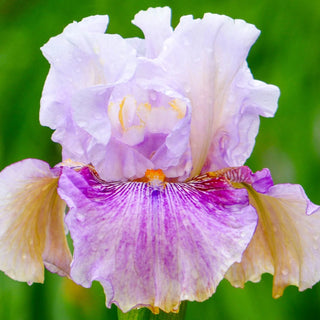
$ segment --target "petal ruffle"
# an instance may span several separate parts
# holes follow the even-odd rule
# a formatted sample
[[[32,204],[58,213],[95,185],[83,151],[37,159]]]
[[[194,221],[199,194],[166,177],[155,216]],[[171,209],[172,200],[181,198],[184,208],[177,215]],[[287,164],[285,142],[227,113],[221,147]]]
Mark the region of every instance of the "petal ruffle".
[[[61,144],[63,148],[63,153],[70,157],[72,153],[77,161],[92,162],[86,161],[90,154],[89,150],[92,144],[92,137],[95,141],[99,135],[98,144],[102,140],[104,145],[108,144],[108,139],[111,133],[109,127],[109,120],[107,116],[108,99],[114,86],[131,78],[136,68],[136,52],[126,40],[117,35],[104,34],[108,21],[108,16],[94,16],[82,20],[81,22],[68,25],[61,35],[52,38],[41,48],[43,53],[50,63],[51,67],[44,87],[41,100],[40,119],[41,124],[56,130],[53,136],[53,140]],[[77,143],[77,152],[74,152],[74,139]],[[103,99],[103,109],[101,103]]]
[[[160,53],[158,61],[166,71],[167,81],[171,81],[176,90],[182,92],[190,99],[192,107],[191,138],[193,169],[191,176],[228,167],[242,165],[251,153],[259,125],[259,115],[272,117],[277,107],[279,92],[278,88],[253,79],[252,75],[247,65],[246,60],[250,48],[259,35],[259,31],[253,25],[221,15],[205,14],[203,19],[194,19],[190,16],[182,17],[172,36],[164,42],[164,50]]]
[[[320,208],[310,202],[301,186],[288,184],[270,185],[271,177],[266,169],[253,175],[250,178],[242,181],[249,194],[250,202],[257,210],[259,218],[257,229],[251,241],[243,255],[241,263],[235,263],[228,271],[225,276],[235,287],[243,287],[246,281],[258,282],[264,272],[274,274],[273,287],[273,297],[280,297],[285,287],[292,285],[298,286],[300,291],[311,287],[320,280]]]
[[[41,124],[49,127],[55,129],[64,121],[64,117],[68,112],[67,107],[73,94],[77,89],[85,87],[90,83],[92,79],[97,78],[94,71],[102,72],[94,68],[97,58],[92,47],[86,40],[86,36],[96,34],[94,33],[103,34],[107,28],[108,22],[108,16],[94,16],[83,19],[80,23],[75,22],[67,26],[62,34],[52,38],[41,48],[44,55],[50,63],[51,67],[45,84],[41,100],[40,119]],[[93,66],[91,70],[87,66]]]
[[[139,27],[143,31],[145,38],[146,54],[145,52],[146,57],[150,58],[154,58],[158,56],[163,47],[163,43],[167,38],[171,36],[172,32],[171,21],[171,10],[168,6],[163,8],[150,8],[145,11],[141,11],[135,15],[134,19],[132,23]]]
[[[186,183],[173,183],[157,184],[142,182],[119,182],[107,183],[102,181],[87,167],[78,172],[66,169],[61,176],[59,186],[59,193],[71,209],[66,218],[74,243],[74,258],[71,268],[71,276],[74,281],[88,288],[95,279],[104,286],[108,306],[115,302],[124,312],[136,307],[147,305],[154,313],[161,309],[167,312],[178,311],[181,300],[204,300],[211,296],[230,265],[241,260],[242,253],[250,240],[256,226],[257,217],[255,211],[249,204],[246,190],[234,189],[224,177],[213,177],[205,176]]]
[[[0,269],[13,279],[30,283],[35,282],[43,282],[44,276],[44,264],[50,271],[65,275],[69,275],[71,256],[65,236],[64,220],[65,202],[57,195],[58,179],[56,169],[51,169],[47,163],[34,159],[26,159],[5,168],[0,174]]]

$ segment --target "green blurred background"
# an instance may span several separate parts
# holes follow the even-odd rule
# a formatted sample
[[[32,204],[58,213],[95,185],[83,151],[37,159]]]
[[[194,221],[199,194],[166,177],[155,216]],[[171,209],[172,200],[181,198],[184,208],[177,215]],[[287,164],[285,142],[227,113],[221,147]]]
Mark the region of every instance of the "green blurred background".
[[[262,119],[255,149],[247,164],[255,171],[265,167],[270,168],[276,183],[291,182],[302,184],[310,197],[315,203],[320,203],[320,102],[318,95],[320,91],[320,68],[318,64],[320,53],[320,7],[318,1],[312,0],[305,2],[285,0],[217,0],[141,1],[93,0],[52,0],[48,1],[34,0],[0,0],[0,168],[28,157],[43,159],[53,165],[60,161],[60,148],[50,140],[51,130],[40,126],[38,120],[39,102],[43,85],[49,66],[39,49],[50,37],[60,33],[67,24],[92,14],[109,14],[111,21],[108,32],[119,33],[125,37],[141,35],[140,31],[130,23],[135,13],[150,6],[160,6],[169,5],[173,10],[173,25],[177,25],[180,15],[191,14],[199,18],[206,12],[216,12],[245,20],[256,25],[263,32],[252,49],[248,61],[255,78],[278,85],[281,90],[279,109],[274,119]],[[41,319],[50,320],[79,319],[116,319],[116,309],[105,309],[103,291],[97,283],[90,289],[84,289],[47,272],[45,285],[35,284],[31,286],[13,281],[1,274],[0,279],[0,319]],[[287,288],[283,297],[277,300],[271,298],[272,277],[266,274],[259,284],[248,283],[245,289],[234,289],[225,280],[219,286],[216,294],[204,303],[189,303],[186,319],[310,319],[320,318],[320,284],[300,294],[295,286]]]

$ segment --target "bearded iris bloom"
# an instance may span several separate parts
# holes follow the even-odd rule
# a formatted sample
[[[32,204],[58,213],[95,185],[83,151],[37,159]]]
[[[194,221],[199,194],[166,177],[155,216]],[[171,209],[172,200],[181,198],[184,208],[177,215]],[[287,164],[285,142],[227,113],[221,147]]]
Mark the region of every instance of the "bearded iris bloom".
[[[227,278],[232,285],[242,287],[246,281],[259,281],[263,272],[274,274],[273,296],[281,296],[286,286],[293,284],[304,290],[320,280],[320,224],[319,207],[311,203],[300,185],[283,184],[274,185],[268,168],[254,174],[244,163],[252,152],[259,125],[259,116],[271,117],[276,112],[279,88],[254,80],[246,62],[247,54],[260,33],[253,25],[221,15],[207,14],[201,19],[183,16],[174,31],[170,25],[171,13],[169,8],[151,8],[137,14],[132,22],[144,32],[145,39],[132,38],[126,39],[106,32],[108,16],[93,16],[68,25],[61,34],[49,40],[41,50],[51,65],[41,99],[40,122],[54,130],[52,140],[61,144],[63,161],[52,169],[41,160],[27,159],[5,168],[0,174],[0,269],[15,280],[42,283],[44,268],[70,278],[85,287],[90,287],[93,281],[99,281],[105,290],[107,307],[114,303],[124,312],[139,307],[147,307],[153,311],[178,312],[181,301],[189,300],[203,301],[211,296],[222,279]],[[65,230],[70,231],[74,249],[71,255],[66,241]],[[66,205],[69,209],[65,216]]]

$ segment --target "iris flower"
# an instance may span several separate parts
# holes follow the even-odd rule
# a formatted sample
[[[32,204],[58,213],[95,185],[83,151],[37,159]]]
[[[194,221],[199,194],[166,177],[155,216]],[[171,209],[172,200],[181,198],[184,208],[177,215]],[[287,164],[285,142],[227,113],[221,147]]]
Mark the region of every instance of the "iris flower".
[[[253,174],[244,164],[252,152],[259,125],[259,116],[272,117],[276,111],[279,92],[277,87],[254,79],[246,62],[247,54],[260,33],[253,25],[221,15],[207,13],[201,20],[185,15],[174,30],[170,25],[171,11],[166,7],[139,12],[132,22],[144,32],[144,39],[134,38],[125,39],[118,35],[105,33],[108,23],[108,16],[92,16],[68,25],[60,35],[52,38],[41,48],[50,65],[41,100],[40,123],[55,130],[51,139],[62,146],[62,162],[53,168],[41,160],[27,159],[9,166],[0,173],[0,269],[13,279],[30,283],[44,281],[44,267],[89,288],[93,281],[99,281],[104,288],[107,307],[114,303],[124,312],[139,307],[147,307],[153,312],[177,312],[183,300],[202,301],[211,297],[222,278],[227,278],[233,286],[242,287],[246,281],[258,281],[265,271],[274,275],[273,296],[279,297],[287,285],[297,285],[300,291],[310,287],[320,279],[320,208],[310,202],[301,186],[289,184],[274,185],[268,168]],[[72,237],[74,250],[72,255],[66,241],[67,230]]]

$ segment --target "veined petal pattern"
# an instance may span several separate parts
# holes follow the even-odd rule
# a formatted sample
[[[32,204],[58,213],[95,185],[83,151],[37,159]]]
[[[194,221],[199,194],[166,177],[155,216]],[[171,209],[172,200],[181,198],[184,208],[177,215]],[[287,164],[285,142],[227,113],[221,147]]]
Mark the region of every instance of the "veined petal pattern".
[[[181,301],[186,300],[202,301],[211,296],[228,268],[236,261],[240,261],[243,252],[251,238],[256,226],[257,219],[255,211],[249,204],[246,190],[234,189],[224,177],[212,177],[206,175],[185,183],[172,183],[168,182],[156,184],[136,181],[130,182],[105,182],[101,180],[87,167],[78,172],[66,169],[61,176],[59,186],[59,193],[71,209],[65,219],[74,242],[74,258],[71,269],[71,276],[74,281],[88,288],[95,279],[104,286],[108,307],[114,302],[125,312],[135,307],[146,306],[156,313],[160,310],[177,312]]]

